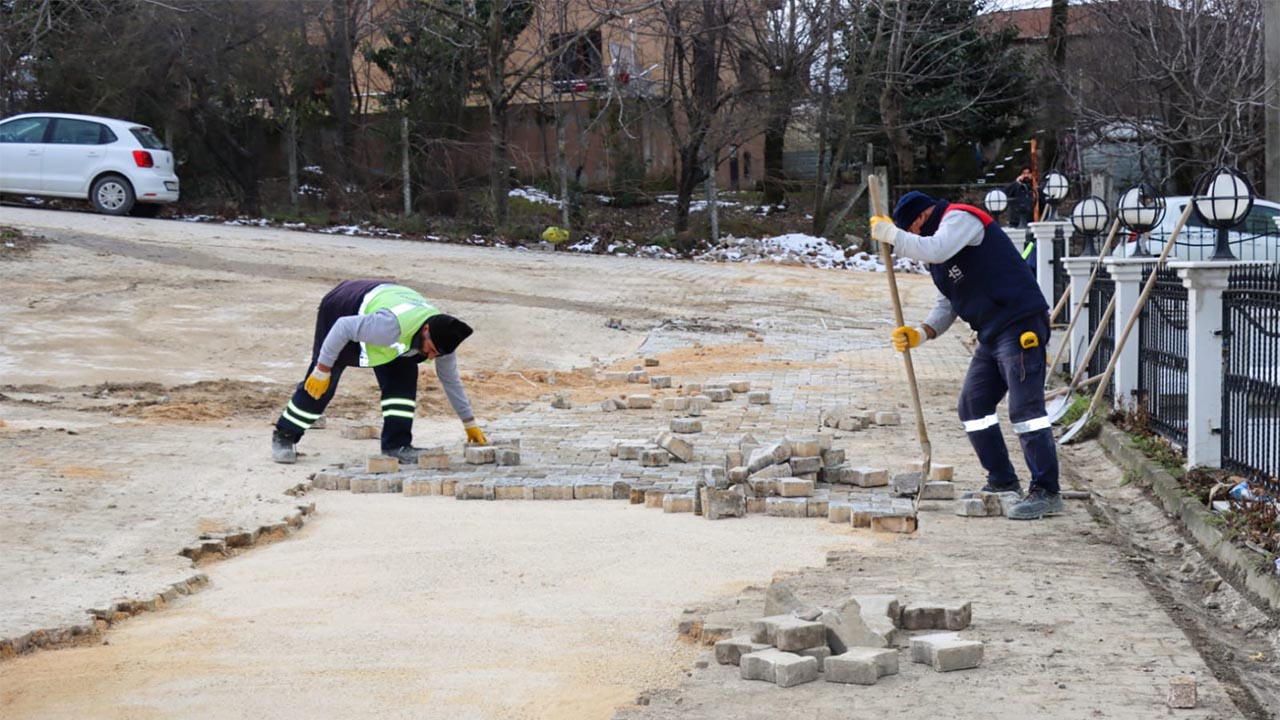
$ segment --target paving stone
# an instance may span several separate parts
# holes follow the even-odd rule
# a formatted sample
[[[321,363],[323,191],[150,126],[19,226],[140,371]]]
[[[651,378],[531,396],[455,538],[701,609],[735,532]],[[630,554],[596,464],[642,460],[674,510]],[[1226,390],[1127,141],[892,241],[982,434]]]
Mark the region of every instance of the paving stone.
[[[850,524],[851,520],[850,516],[852,505],[848,502],[839,502],[833,501],[828,503],[828,521],[831,523]]]
[[[726,469],[723,466],[715,465],[704,465],[701,472],[702,480],[705,485],[714,488],[723,488],[728,486]]]
[[[861,466],[853,469],[854,473],[851,484],[864,488],[885,486],[889,484],[888,471],[883,468]]]
[[[821,451],[820,456],[822,465],[826,467],[838,466],[846,462],[846,450],[830,448]]]
[[[920,496],[922,500],[951,500],[955,499],[956,494],[954,482],[946,481],[930,481],[925,483],[923,491]]]
[[[455,499],[460,500],[494,500],[495,496],[492,483],[483,481],[467,481],[457,483],[455,487]]]
[[[661,405],[663,410],[681,412],[687,410],[689,405],[689,398],[681,396],[679,397],[670,397],[661,399]]]
[[[744,466],[739,466],[735,467],[730,467],[727,474],[728,482],[731,483],[739,483],[746,482],[749,475],[748,468]]]
[[[617,449],[617,457],[621,460],[639,460],[642,452],[649,449],[647,443],[639,441],[631,441],[618,444]]]
[[[524,499],[537,501],[552,500],[561,501],[574,499],[574,489],[573,485],[547,483],[526,485]]]
[[[609,384],[622,384],[627,382],[629,373],[625,371],[608,371],[601,374],[600,379],[603,382]]]
[[[705,413],[711,402],[710,398],[703,395],[689,396],[689,405],[687,409],[687,413],[692,416],[699,416]]]
[[[626,404],[628,409],[649,409],[653,407],[654,401],[652,395],[642,394],[633,394],[626,397]]]
[[[693,494],[679,494],[669,493],[664,496],[662,507],[664,513],[690,513],[694,512],[694,506],[695,502]]]
[[[494,457],[494,461],[497,466],[507,467],[508,466],[518,466],[521,462],[521,455],[519,450],[512,448],[495,448]]]
[[[572,409],[572,403],[570,397],[566,394],[556,394],[550,402],[550,406],[555,409]]]
[[[751,639],[755,642],[764,642],[785,651],[799,650],[814,647],[825,646],[827,635],[826,628],[821,622],[802,620],[788,613],[761,618],[751,622]]]
[[[614,488],[612,483],[590,482],[578,482],[573,485],[573,499],[583,500],[588,499],[610,500],[614,498]]]
[[[881,675],[875,660],[857,653],[843,653],[827,657],[824,661],[824,678],[827,682],[863,685],[875,685]]]
[[[618,399],[610,397],[602,401],[600,407],[603,412],[611,412],[625,408],[625,404]]]
[[[350,492],[357,494],[384,493],[400,493],[402,489],[402,479],[394,475],[382,476],[370,476],[362,475],[351,478],[350,485]]]
[[[405,496],[436,496],[440,495],[441,482],[437,479],[417,478],[405,479],[402,483],[402,491]]]
[[[831,656],[831,649],[824,645],[821,646],[794,651],[794,654],[804,657],[813,657],[817,662],[817,672],[824,672],[824,662],[827,657]]]
[[[327,470],[318,472],[312,477],[312,484],[315,488],[334,491],[349,491],[350,487],[350,476],[345,474]]]
[[[959,639],[959,634],[955,632],[943,632],[913,636],[909,640],[909,651],[911,662],[915,663],[932,665],[935,647],[939,644]]]
[[[895,426],[901,424],[901,418],[898,412],[881,411],[875,413],[874,418],[875,424],[881,426]]]
[[[791,456],[790,448],[787,444],[774,443],[758,448],[750,453],[748,464],[749,473],[754,474],[767,467],[788,461]]]
[[[956,639],[935,644],[933,648],[932,666],[936,672],[946,672],[976,668],[980,665],[983,658],[984,645],[979,641],[963,640]]]
[[[676,437],[670,432],[664,432],[659,434],[656,440],[656,444],[661,448],[665,450],[682,462],[690,462],[693,458],[694,453],[692,444],[687,441],[680,438]]]
[[[929,477],[929,481],[953,481],[954,471],[954,466],[952,465],[933,463],[931,466]]]
[[[701,395],[703,387],[702,383],[686,383],[681,386],[681,390],[685,395],[692,396]]]
[[[434,469],[439,470],[450,468],[450,459],[448,454],[429,454],[423,453],[418,455],[418,467],[422,469]]]
[[[920,601],[903,606],[901,613],[901,627],[905,630],[943,630],[958,631],[968,627],[972,618],[972,606],[970,602],[945,604],[941,603]]]
[[[494,492],[495,500],[517,500],[532,499],[526,492],[527,489],[525,484],[521,482],[515,482],[507,483],[499,482],[495,483]]]
[[[921,473],[918,471],[896,474],[892,482],[892,491],[899,496],[909,496],[914,497],[919,490],[921,482]]]
[[[818,620],[829,629],[827,640],[834,653],[841,654],[853,647],[896,648],[902,636],[895,623],[900,615],[900,606],[896,597],[889,595],[857,595],[846,598],[835,607],[825,610]]]
[[[616,480],[611,483],[612,495],[612,499],[617,500],[630,500],[631,496],[632,485],[629,482],[621,480]]]
[[[451,496],[455,494],[455,488],[458,481],[457,478],[441,478],[441,495],[447,496]]]
[[[714,648],[716,661],[722,665],[739,665],[742,655],[763,651],[771,648],[769,644],[752,642],[749,636],[738,636],[716,642]]]
[[[701,421],[695,418],[673,418],[670,422],[670,429],[672,432],[685,434],[700,433],[703,431],[703,426]]]
[[[954,509],[956,515],[964,517],[988,517],[987,507],[982,498],[964,498],[956,501]]]
[[[808,497],[806,503],[806,516],[812,518],[823,518],[827,517],[829,509],[829,500],[825,497]]]
[[[787,654],[774,648],[767,649],[741,655],[739,661],[740,677],[745,680],[755,680],[773,683],[776,679],[775,666],[777,656]]]
[[[475,465],[495,463],[495,448],[490,446],[468,445],[464,449],[464,459],[466,463]]]
[[[669,493],[668,489],[651,488],[645,491],[644,498],[645,508],[662,509],[665,496]]]
[[[817,473],[823,466],[821,456],[803,457],[798,457],[793,454],[789,462],[791,467],[791,471],[797,475],[813,473]]]
[[[767,499],[763,497],[747,497],[747,510],[748,514],[763,514],[767,512]]]
[[[670,388],[672,385],[672,378],[668,375],[664,375],[660,376],[650,376],[649,381],[651,387],[655,389],[661,389]]]
[[[1191,709],[1196,707],[1198,701],[1197,692],[1197,684],[1195,678],[1190,676],[1179,676],[1170,680],[1167,703],[1169,708],[1178,709]]]
[[[784,478],[778,481],[778,494],[785,498],[795,498],[808,497],[812,495],[814,491],[814,482],[793,477],[791,478]]]
[[[659,366],[660,362],[658,358],[652,357],[645,357],[643,360],[643,365],[646,367],[655,367]]]
[[[767,391],[750,391],[747,396],[748,403],[752,405],[767,405],[771,403],[771,394]]]
[[[767,515],[778,517],[803,518],[808,517],[807,510],[807,502],[805,498],[793,498],[769,497],[765,500],[765,511]]]
[[[732,380],[727,383],[728,388],[735,393],[746,393],[750,391],[751,387],[751,382],[744,380]]]
[[[377,455],[367,458],[365,472],[374,474],[389,473],[394,473],[399,471],[400,467],[398,459],[383,455]]]
[[[733,394],[731,390],[727,388],[704,388],[704,394],[708,397],[711,402],[716,403],[731,401]]]
[[[633,370],[627,374],[627,383],[643,384],[647,384],[650,379],[648,373],[642,370]]]
[[[747,498],[741,485],[728,489],[702,488],[702,511],[703,517],[712,520],[735,517],[744,517],[747,512]]]
[[[834,438],[835,436],[833,430],[824,429],[820,429],[817,436],[819,447],[822,452],[825,452],[833,449]]]
[[[792,457],[820,457],[821,449],[816,438],[788,438],[786,444],[789,446]]]
[[[812,657],[805,657],[790,653],[782,652],[774,662],[775,683],[780,687],[790,687],[818,680],[819,674],[819,659]]]
[[[855,432],[864,429],[866,423],[862,419],[851,417],[839,419],[837,426],[839,430],[850,432]]]
[[[665,450],[659,449],[652,449],[646,448],[641,451],[639,459],[642,467],[660,467],[669,465],[669,455]]]
[[[918,526],[917,517],[913,514],[895,514],[893,515],[876,515],[872,517],[870,527],[873,532],[878,532],[904,534],[914,533]]]

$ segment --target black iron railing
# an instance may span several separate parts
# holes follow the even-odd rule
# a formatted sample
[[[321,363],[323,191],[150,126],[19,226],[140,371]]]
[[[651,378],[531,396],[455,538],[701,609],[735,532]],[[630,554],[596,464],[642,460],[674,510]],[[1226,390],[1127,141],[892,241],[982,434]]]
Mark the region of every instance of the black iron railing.
[[[1097,333],[1101,318],[1115,293],[1115,283],[1107,271],[1106,266],[1102,265],[1099,269],[1088,296],[1090,342]],[[1088,365],[1088,376],[1092,377],[1103,374],[1114,352],[1115,340],[1115,319],[1113,315],[1104,328],[1101,340]],[[1110,400],[1114,400],[1114,379],[1109,382],[1104,396]]]
[[[1068,236],[1054,239],[1053,272],[1053,302],[1057,302],[1062,296],[1069,284],[1070,280],[1065,264],[1060,261],[1068,256],[1069,250],[1071,244]],[[1070,322],[1070,302],[1067,302],[1055,320],[1059,324],[1066,324]]]
[[[1222,466],[1268,484],[1272,493],[1280,492],[1280,482],[1275,481],[1280,474],[1280,264],[1234,267],[1223,300],[1224,372],[1223,383]]]
[[[1139,321],[1139,369],[1138,382],[1139,402],[1145,407],[1149,429],[1184,449],[1187,443],[1188,341],[1187,290],[1174,270],[1162,268],[1156,271],[1157,277],[1152,292],[1142,310]],[[1144,283],[1149,278],[1152,270],[1144,272]]]

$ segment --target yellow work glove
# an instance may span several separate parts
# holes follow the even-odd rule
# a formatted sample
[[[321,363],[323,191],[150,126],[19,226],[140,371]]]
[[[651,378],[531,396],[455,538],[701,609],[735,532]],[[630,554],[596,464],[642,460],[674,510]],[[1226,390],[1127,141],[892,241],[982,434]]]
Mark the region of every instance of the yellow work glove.
[[[317,400],[321,398],[329,388],[330,382],[330,373],[316,368],[311,373],[304,382],[304,390],[312,397]]]
[[[902,352],[909,348],[914,348],[920,345],[926,337],[924,333],[918,329],[905,326],[902,326],[895,329],[892,333],[892,340],[894,347],[897,351]]]
[[[468,444],[487,445],[487,440],[482,430],[473,419],[464,424]]]
[[[872,238],[879,242],[894,245],[900,231],[894,224],[890,217],[881,215],[876,215],[871,218],[871,234]]]

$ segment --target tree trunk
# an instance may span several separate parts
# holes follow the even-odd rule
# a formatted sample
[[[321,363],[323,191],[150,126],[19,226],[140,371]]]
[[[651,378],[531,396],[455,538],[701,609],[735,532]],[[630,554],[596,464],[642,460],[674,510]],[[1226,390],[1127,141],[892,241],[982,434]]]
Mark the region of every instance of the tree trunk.
[[[785,201],[785,182],[784,155],[785,135],[789,123],[791,111],[789,105],[775,104],[766,125],[764,133],[764,158],[763,203],[767,205],[778,205]]]
[[[705,174],[702,170],[699,160],[699,153],[701,146],[700,137],[697,141],[681,148],[679,152],[680,162],[677,190],[676,217],[673,229],[678,233],[688,229],[689,221],[689,209],[692,197],[697,185],[702,181]]]
[[[352,92],[351,83],[353,42],[351,23],[350,0],[332,0],[334,31],[333,45],[331,49],[332,69],[332,113],[338,128],[338,176],[347,182],[354,178],[353,158],[355,139],[355,131],[352,119]]]
[[[507,107],[503,104],[489,106],[490,174],[490,194],[493,207],[495,224],[501,226],[506,224],[508,217],[508,159],[507,136]]]
[[[881,92],[879,102],[886,135],[898,167],[897,185],[905,185],[910,183],[914,175],[914,146],[906,129],[902,127],[902,113],[899,99],[890,87]]]
[[[559,182],[559,195],[561,203],[561,225],[566,231],[571,230],[570,217],[569,188],[568,175],[569,177],[566,141],[566,120],[563,113],[557,103],[555,116],[556,124],[556,140],[557,170]]]

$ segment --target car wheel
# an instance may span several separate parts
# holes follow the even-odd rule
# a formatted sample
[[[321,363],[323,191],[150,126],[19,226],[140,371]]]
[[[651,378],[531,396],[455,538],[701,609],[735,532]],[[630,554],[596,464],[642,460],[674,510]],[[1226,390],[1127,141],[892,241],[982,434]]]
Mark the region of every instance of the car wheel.
[[[155,203],[136,203],[133,208],[130,214],[135,217],[146,218],[154,218],[159,215],[163,207],[162,205]]]
[[[94,183],[90,193],[90,199],[97,211],[104,214],[121,216],[128,214],[133,208],[135,204],[135,195],[130,183],[124,177],[117,175],[105,175]]]

